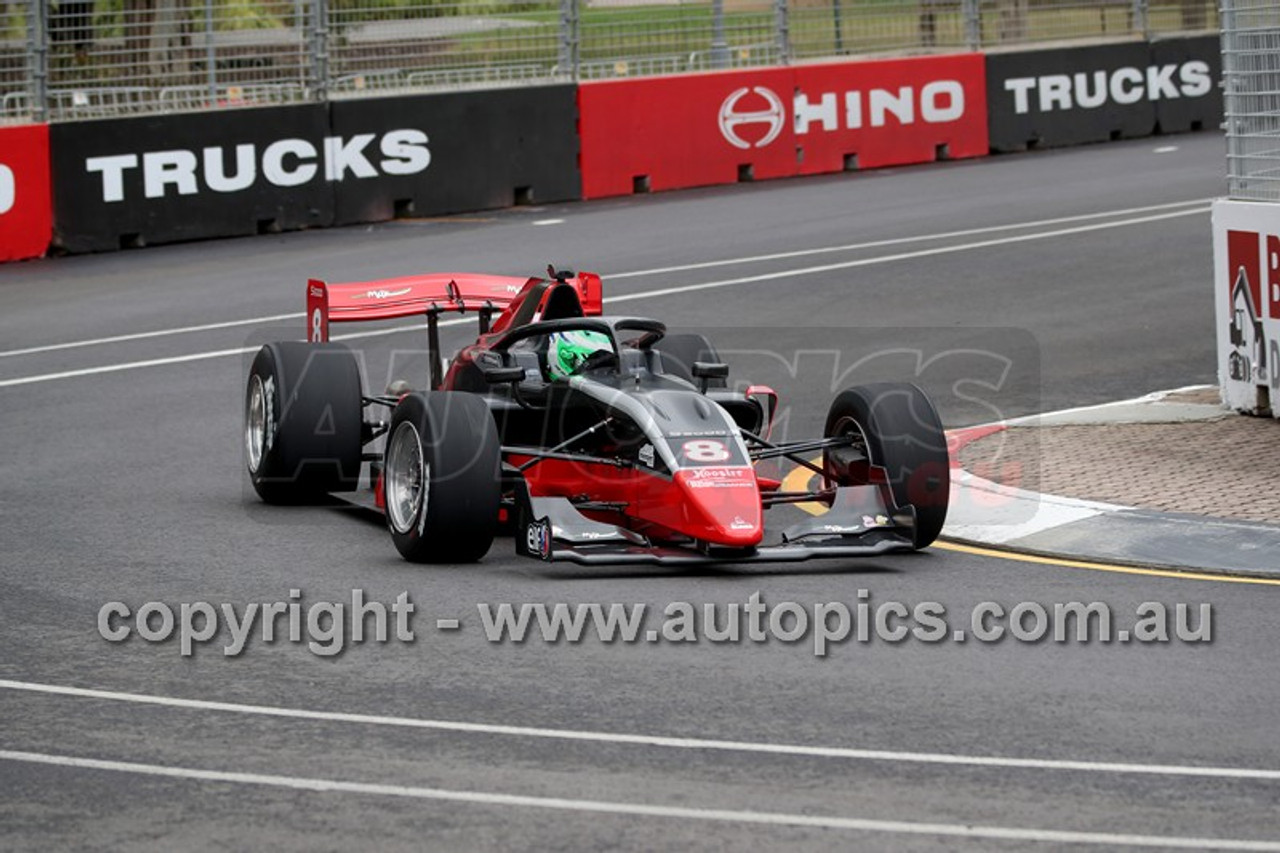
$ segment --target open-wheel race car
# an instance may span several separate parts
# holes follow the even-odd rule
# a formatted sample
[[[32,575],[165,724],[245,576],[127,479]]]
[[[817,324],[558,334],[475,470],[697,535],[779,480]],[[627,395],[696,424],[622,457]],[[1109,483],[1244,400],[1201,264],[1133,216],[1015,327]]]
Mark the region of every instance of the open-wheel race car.
[[[603,314],[601,278],[548,268],[548,277],[518,278],[471,274],[433,274],[362,283],[307,285],[309,341],[268,343],[255,357],[248,379],[244,436],[248,472],[255,491],[267,503],[323,503],[333,493],[365,492],[365,501],[383,514],[398,552],[414,562],[469,562],[485,556],[499,532],[511,532],[517,554],[591,564],[630,563],[688,564],[843,557],[920,549],[936,540],[946,517],[949,489],[947,442],[934,407],[921,390],[909,383],[877,383],[843,389],[830,405],[823,437],[793,442],[770,442],[779,397],[767,386],[728,386],[729,368],[701,334],[669,335],[657,320]],[[366,395],[357,359],[347,347],[329,341],[330,323],[425,316],[430,366],[423,391],[397,381],[384,395]],[[448,313],[476,313],[480,336],[446,365],[440,353],[439,317]],[[787,491],[755,463],[785,459],[812,471],[805,491]],[[767,532],[764,509],[808,501],[828,509]]]

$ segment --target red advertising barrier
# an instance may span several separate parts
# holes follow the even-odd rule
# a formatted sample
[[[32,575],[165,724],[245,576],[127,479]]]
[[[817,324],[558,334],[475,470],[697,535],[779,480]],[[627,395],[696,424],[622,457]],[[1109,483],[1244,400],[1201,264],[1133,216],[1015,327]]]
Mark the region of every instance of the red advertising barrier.
[[[49,138],[47,125],[25,125],[0,128],[0,261],[39,257],[48,250],[52,233]]]
[[[756,70],[706,73],[676,77],[584,83],[579,88],[583,195],[588,198],[779,177],[982,156],[988,152],[984,57],[980,53]]]

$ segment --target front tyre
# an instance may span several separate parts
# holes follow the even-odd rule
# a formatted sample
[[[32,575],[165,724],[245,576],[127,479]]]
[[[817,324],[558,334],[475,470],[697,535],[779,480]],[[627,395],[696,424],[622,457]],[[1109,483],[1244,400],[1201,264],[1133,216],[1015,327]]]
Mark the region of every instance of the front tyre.
[[[499,436],[490,410],[481,398],[464,392],[427,392],[405,395],[393,412],[384,455],[383,476],[387,522],[395,547],[407,561],[422,563],[460,563],[477,561],[487,553],[496,534],[501,493]]]
[[[357,489],[362,460],[363,401],[359,367],[353,354],[343,344],[313,344],[298,342],[278,342],[265,345],[255,357],[248,378],[245,401],[244,444],[247,471],[254,489],[266,503],[297,504],[323,502],[329,492]]]
[[[824,437],[851,436],[855,440],[850,448],[831,448],[824,452],[824,470],[829,481],[840,486],[867,484],[873,480],[866,461],[885,470],[894,502],[900,507],[911,505],[915,508],[917,523],[913,545],[918,549],[928,546],[941,534],[947,514],[950,490],[949,456],[945,434],[935,408],[921,389],[911,383],[875,383],[850,388],[840,393],[829,408]]]

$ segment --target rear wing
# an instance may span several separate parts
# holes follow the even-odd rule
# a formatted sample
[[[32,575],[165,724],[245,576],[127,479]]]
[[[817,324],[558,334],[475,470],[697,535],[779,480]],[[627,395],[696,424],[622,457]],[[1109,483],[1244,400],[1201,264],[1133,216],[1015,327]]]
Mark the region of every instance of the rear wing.
[[[327,283],[318,279],[309,279],[307,286],[308,338],[313,344],[328,341],[330,323],[375,321],[424,315],[431,321],[441,313],[479,312],[481,316],[481,333],[488,332],[493,314],[501,314],[494,328],[504,328],[527,295],[541,290],[547,280],[464,273],[434,273],[422,275],[353,283]],[[584,272],[564,281],[577,290],[585,315],[599,315],[602,310],[602,287],[599,275]]]
[[[553,273],[554,279],[508,277],[467,273],[437,273],[365,282],[331,284],[314,278],[307,283],[307,339],[315,344],[329,341],[331,323],[375,321],[418,316],[426,317],[431,361],[431,388],[441,387],[443,377],[437,321],[441,313],[478,313],[481,335],[540,319],[548,306],[557,305],[574,301],[564,289],[571,286],[584,315],[597,316],[603,312],[601,278],[593,273]]]

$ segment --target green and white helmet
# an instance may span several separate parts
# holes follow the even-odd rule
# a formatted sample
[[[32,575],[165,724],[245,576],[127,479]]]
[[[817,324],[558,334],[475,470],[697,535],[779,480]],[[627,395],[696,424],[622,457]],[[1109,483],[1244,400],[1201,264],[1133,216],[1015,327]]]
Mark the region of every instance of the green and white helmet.
[[[603,332],[576,330],[572,331],[553,333],[550,337],[547,355],[548,374],[552,380],[563,378],[570,375],[577,369],[594,353],[601,350],[612,352],[611,338]]]

